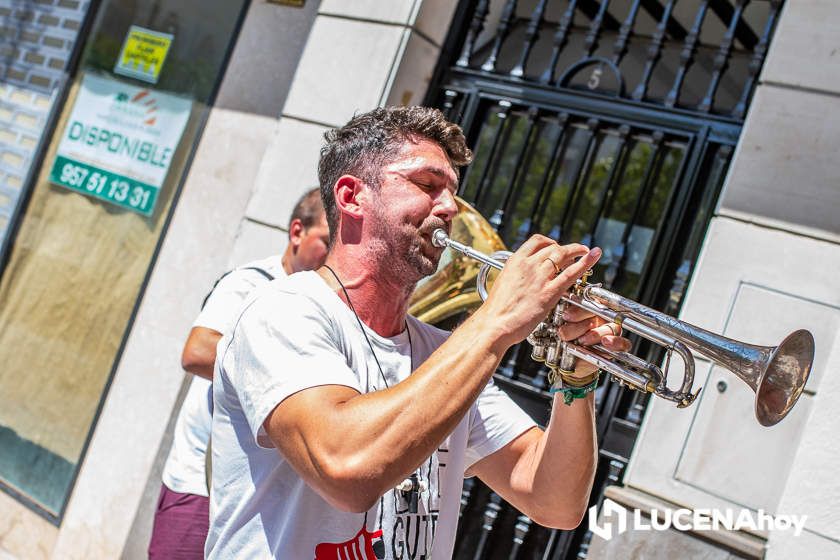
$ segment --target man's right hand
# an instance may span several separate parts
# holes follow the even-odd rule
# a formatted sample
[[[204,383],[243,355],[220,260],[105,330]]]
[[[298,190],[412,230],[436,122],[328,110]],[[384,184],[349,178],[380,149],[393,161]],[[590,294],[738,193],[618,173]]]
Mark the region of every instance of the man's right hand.
[[[599,248],[591,249],[579,244],[560,245],[551,239],[541,235],[533,235],[507,260],[503,269],[493,284],[486,302],[476,313],[481,315],[482,322],[489,322],[500,331],[501,341],[508,347],[525,339],[540,321],[544,320],[560,299],[583,274],[595,265],[602,253]]]

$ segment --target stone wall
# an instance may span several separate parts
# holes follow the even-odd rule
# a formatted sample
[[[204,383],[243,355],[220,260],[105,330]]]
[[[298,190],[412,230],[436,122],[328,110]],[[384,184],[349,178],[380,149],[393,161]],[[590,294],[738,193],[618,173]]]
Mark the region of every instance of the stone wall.
[[[769,345],[778,344],[785,332],[802,327],[814,332],[817,348],[812,376],[796,408],[781,424],[769,429],[757,427],[752,414],[752,392],[732,375],[703,361],[698,363],[698,382],[705,385],[704,393],[691,411],[677,411],[658,401],[650,406],[624,484],[687,507],[762,507],[772,512],[808,516],[802,537],[789,532],[765,534],[767,559],[781,559],[804,553],[809,558],[837,558],[840,554],[840,487],[832,466],[840,454],[840,444],[834,435],[840,428],[840,418],[835,412],[840,401],[840,285],[835,274],[840,265],[840,158],[836,157],[840,128],[840,3],[830,0],[788,0],[785,4],[730,170],[680,315],[695,324],[751,342]],[[660,537],[641,536],[654,543]],[[653,558],[671,557],[654,553]]]

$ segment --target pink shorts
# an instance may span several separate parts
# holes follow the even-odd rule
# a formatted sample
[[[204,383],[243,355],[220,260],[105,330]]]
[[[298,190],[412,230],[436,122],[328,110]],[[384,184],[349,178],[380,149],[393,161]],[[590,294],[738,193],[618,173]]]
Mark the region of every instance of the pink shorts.
[[[149,560],[202,560],[204,556],[204,547],[208,531],[209,519],[209,498],[201,496],[175,492],[162,485],[154,520],[153,529],[149,547]]]

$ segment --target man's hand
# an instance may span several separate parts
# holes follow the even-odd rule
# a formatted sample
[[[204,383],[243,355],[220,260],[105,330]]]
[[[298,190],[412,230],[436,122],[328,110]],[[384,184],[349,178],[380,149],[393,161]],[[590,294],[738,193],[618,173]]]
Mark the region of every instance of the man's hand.
[[[555,404],[546,431],[534,428],[524,433],[507,445],[473,465],[468,473],[477,475],[495,491],[538,523],[549,527],[572,529],[578,526],[585,514],[597,462],[597,445],[594,423],[594,400],[591,394],[569,406]],[[582,345],[602,344],[605,348],[615,351],[626,351],[630,349],[630,341],[620,336],[620,329],[580,307],[568,304],[562,317],[566,321],[559,329],[558,334],[565,341],[573,341]],[[575,376],[586,377],[597,371],[597,367],[583,360],[577,359]],[[580,275],[586,269],[581,266]]]
[[[560,245],[549,238],[541,235],[533,235],[508,260],[492,287],[487,302],[478,310],[493,325],[501,330],[501,337],[506,345],[510,346],[524,339],[547,315],[574,283],[579,278],[597,262],[601,255],[601,250],[597,248],[592,250],[580,244]]]
[[[625,352],[630,350],[631,344],[629,339],[621,337],[621,327],[614,323],[610,323],[583,308],[571,304],[566,306],[563,315],[564,323],[559,329],[559,337],[565,341],[573,341],[577,344],[589,346],[600,344],[609,350],[616,352]],[[578,358],[576,362],[575,377],[585,377],[595,372],[598,367]]]

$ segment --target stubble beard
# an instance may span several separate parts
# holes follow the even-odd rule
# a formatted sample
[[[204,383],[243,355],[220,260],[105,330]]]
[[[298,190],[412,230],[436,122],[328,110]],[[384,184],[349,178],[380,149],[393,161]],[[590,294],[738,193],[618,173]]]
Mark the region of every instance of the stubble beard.
[[[416,279],[414,283],[425,277],[436,272],[441,253],[437,252],[431,255],[424,254],[423,246],[430,237],[425,235],[422,237],[415,237],[406,257],[408,268],[415,271]]]
[[[409,223],[394,224],[385,216],[380,216],[376,233],[376,237],[384,254],[383,258],[387,260],[389,275],[408,287],[413,287],[419,280],[436,272],[442,251],[431,245],[431,235],[436,229],[441,228],[448,231],[446,223],[439,218],[429,217],[418,228]]]

